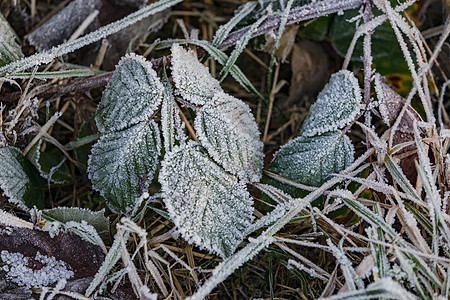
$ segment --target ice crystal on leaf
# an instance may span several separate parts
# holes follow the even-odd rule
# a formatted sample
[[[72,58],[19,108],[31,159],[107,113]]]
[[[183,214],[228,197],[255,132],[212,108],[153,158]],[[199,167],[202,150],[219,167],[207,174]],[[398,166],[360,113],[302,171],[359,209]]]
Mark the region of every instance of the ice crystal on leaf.
[[[244,237],[245,229],[251,225],[253,208],[249,194],[243,182],[239,182],[237,178],[226,171],[209,158],[202,147],[193,141],[174,148],[172,152],[167,153],[162,165],[161,173],[159,178],[165,198],[165,202],[171,218],[181,234],[186,240],[221,256],[226,257],[231,255]]]
[[[48,153],[40,151],[42,144],[42,139],[40,139],[31,149],[26,156],[28,159],[36,168],[39,171],[40,175],[48,181],[59,184],[71,181],[71,179],[69,167],[61,160],[59,156],[54,153]]]
[[[133,209],[136,200],[146,189],[155,171],[161,147],[160,134],[157,125],[153,120],[146,122],[142,122],[129,128],[120,131],[109,133],[101,137],[97,143],[93,146],[92,153],[89,160],[89,173],[94,188],[99,191],[108,201],[107,203],[111,210],[117,213],[127,213]]]
[[[1,253],[1,259],[5,264],[2,269],[7,272],[7,275],[10,280],[22,286],[31,287],[41,287],[50,285],[62,279],[68,279],[74,277],[74,272],[67,269],[67,264],[63,261],[56,260],[55,257],[51,257],[45,256],[37,252],[35,257],[32,259],[23,255],[20,253],[13,253],[3,250]],[[31,268],[32,265],[41,265],[42,267],[38,269]]]
[[[2,66],[19,59],[23,57],[20,46],[16,41],[16,39],[12,29],[2,15],[0,13],[0,66]]]
[[[180,96],[187,101],[198,105],[202,105],[208,102],[213,96],[217,92],[222,90],[218,81],[211,76],[207,67],[201,64],[196,57],[193,52],[184,50],[182,47],[174,43],[171,49],[172,55],[172,74],[176,89],[175,90],[176,94]]]
[[[332,75],[329,82],[319,94],[317,100],[311,107],[309,113],[304,122],[301,129],[301,135],[310,137],[334,130],[340,129],[352,122],[357,114],[360,110],[361,92],[357,78],[350,72],[346,70],[342,70]]]
[[[223,166],[225,170],[248,182],[256,182],[260,180],[263,161],[263,155],[262,151],[263,145],[260,141],[258,128],[249,108],[245,103],[223,92],[219,92],[214,95],[213,99],[204,105],[200,110],[195,120],[195,129],[201,144],[207,149],[208,153],[219,165]]]
[[[9,146],[0,148],[0,186],[10,201],[24,208],[33,206],[42,207],[44,195],[43,193],[45,186],[43,179],[39,176],[39,172],[35,168],[22,154],[17,148]]]
[[[296,182],[308,185],[319,186],[323,183],[328,180],[330,175],[334,173],[339,173],[353,162],[354,151],[353,146],[349,138],[337,130],[332,132],[328,132],[319,136],[309,137],[300,136],[292,140],[285,145],[276,153],[274,158],[268,168],[269,171]]]
[[[162,100],[164,88],[156,73],[152,68],[152,64],[143,57],[134,54],[130,54],[122,58],[117,67],[103,94],[102,100],[99,105],[95,118],[98,129],[102,132],[106,132],[120,130],[148,119],[158,110]]]
[[[58,208],[49,209],[42,211],[42,214],[45,219],[49,221],[57,221],[62,223],[75,222],[80,222],[84,221],[88,224],[94,227],[100,236],[104,238],[108,238],[109,228],[109,221],[104,215],[104,210],[98,211],[93,211],[86,209],[75,207],[56,207]]]

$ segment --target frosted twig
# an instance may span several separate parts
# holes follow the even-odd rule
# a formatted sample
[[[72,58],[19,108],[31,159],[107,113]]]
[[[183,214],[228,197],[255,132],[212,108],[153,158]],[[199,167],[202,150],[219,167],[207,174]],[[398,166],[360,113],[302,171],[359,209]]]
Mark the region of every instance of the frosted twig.
[[[45,134],[61,115],[61,113],[60,112],[56,112],[45,125],[41,127],[41,128],[39,132],[27,146],[23,151],[23,154],[26,155],[31,149],[34,145],[34,144],[38,142],[41,137]]]
[[[446,21],[444,25],[443,32],[440,37],[438,42],[436,45],[432,55],[430,58],[428,63],[426,67],[419,70],[419,76],[428,71],[434,63],[442,48],[442,47],[447,40],[448,37],[450,33],[450,15],[448,15]]]
[[[372,31],[377,27],[384,23],[388,18],[386,15],[381,15],[374,18],[369,22],[362,25],[357,29],[349,46],[345,57],[342,69],[347,69],[354,49],[357,41],[361,36],[367,32]],[[399,12],[403,11],[415,2],[417,0],[410,0],[406,2],[397,6],[394,11],[398,13]]]
[[[387,0],[384,1],[386,12],[398,41],[403,54],[414,81],[414,86],[416,87],[423,105],[427,118],[427,122],[434,123],[435,118],[432,112],[432,107],[431,102],[427,98],[421,85],[421,81],[417,73],[410,53],[397,24],[395,15],[396,13],[392,8]],[[418,56],[418,60],[420,64],[420,60]]]
[[[303,6],[299,6],[291,10],[285,24],[288,25],[315,18],[346,10],[353,9],[361,6],[364,2],[364,0],[335,0],[333,1],[324,0],[320,1],[315,1]],[[270,16],[258,29],[251,37],[255,37],[268,32],[271,32],[279,27],[280,21],[282,17],[279,14],[274,16]],[[220,49],[228,48],[233,45],[248,31],[250,26],[248,26],[233,32],[217,47]]]
[[[70,53],[92,43],[102,39],[123,29],[143,19],[144,18],[162,11],[183,1],[181,0],[161,0],[148,6],[146,6],[122,19],[104,26],[97,30],[73,41],[62,44],[51,49],[19,60],[0,68],[0,76],[3,76],[19,72],[31,67],[52,62],[54,58]]]

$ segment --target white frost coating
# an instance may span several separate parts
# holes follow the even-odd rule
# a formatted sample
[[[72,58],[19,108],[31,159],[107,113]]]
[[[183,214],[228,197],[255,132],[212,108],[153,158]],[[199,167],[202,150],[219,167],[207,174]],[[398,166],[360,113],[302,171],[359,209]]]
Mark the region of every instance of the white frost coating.
[[[98,129],[102,132],[116,131],[149,119],[157,110],[161,103],[164,91],[164,87],[153,68],[151,62],[147,61],[144,57],[133,54],[129,54],[122,58],[117,66],[115,71],[104,92],[97,112],[95,118]]]
[[[23,56],[20,45],[17,44],[15,37],[8,23],[0,16],[0,66],[1,66],[19,59]]]
[[[330,239],[327,239],[327,243],[330,249],[337,260],[340,264],[341,269],[346,280],[346,283],[350,290],[360,289],[364,287],[363,283],[352,266],[351,262],[342,250],[335,246]]]
[[[32,223],[25,221],[11,214],[0,209],[0,224],[2,224],[6,226],[16,227],[23,228],[33,229],[34,227]]]
[[[99,191],[108,200],[107,204],[113,212],[120,213],[125,213],[131,211],[140,195],[145,192],[153,176],[157,165],[161,147],[160,134],[157,124],[153,121],[140,123],[122,131],[114,132],[102,136],[92,148],[92,153],[89,159],[88,166],[89,176],[92,182],[93,188]]]
[[[5,250],[2,250],[0,256],[4,264],[3,269],[7,274],[7,278],[21,286],[32,287],[41,287],[50,285],[62,279],[71,279],[74,275],[73,271],[67,269],[65,262],[57,260],[53,257],[42,255],[37,251],[35,258],[26,257],[19,253],[11,253]],[[35,270],[31,267],[36,264],[43,265]]]
[[[204,105],[200,110],[195,120],[194,125],[196,132],[202,146],[206,148],[210,156],[227,171],[237,176],[242,180],[246,182],[257,182],[261,179],[263,163],[263,144],[260,140],[260,134],[253,116],[248,106],[240,100],[223,92],[219,92],[214,95],[213,99]]]
[[[215,93],[222,90],[218,81],[211,76],[207,67],[200,63],[192,51],[187,51],[177,44],[173,44],[171,49],[172,55],[172,74],[176,89],[175,90],[176,94],[180,96],[185,100],[198,105],[203,105],[211,99]]]
[[[342,70],[332,75],[329,82],[319,94],[317,100],[311,107],[309,113],[302,126],[301,131],[301,135],[310,137],[334,130],[341,129],[353,121],[360,110],[361,106],[361,91],[357,79],[352,72],[346,70]]]
[[[296,182],[308,185],[319,186],[328,179],[331,174],[340,172],[350,165],[354,159],[354,148],[349,138],[338,131],[334,131],[313,137],[306,137],[300,136],[292,140],[280,148],[268,168],[269,171]]]
[[[252,201],[244,183],[238,181],[236,177],[229,174],[208,157],[197,143],[191,141],[186,144],[174,147],[173,151],[167,153],[162,164],[161,172],[159,178],[164,196],[164,200],[171,218],[185,240],[224,257],[230,256],[243,239],[244,231],[251,225],[253,208]]]
[[[24,209],[28,209],[26,205],[27,201],[30,197],[36,197],[33,193],[33,185],[32,180],[26,172],[25,167],[28,163],[32,167],[31,165],[17,148],[9,146],[0,148],[0,186],[3,191],[5,196],[9,199],[9,201],[16,204]]]

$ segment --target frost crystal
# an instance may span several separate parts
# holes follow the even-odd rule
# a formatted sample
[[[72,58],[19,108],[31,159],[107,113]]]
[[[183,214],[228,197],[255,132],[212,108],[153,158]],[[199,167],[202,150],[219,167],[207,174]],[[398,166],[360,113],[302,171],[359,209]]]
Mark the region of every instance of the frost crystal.
[[[376,74],[375,79],[375,89],[379,103],[379,109],[384,122],[389,126],[392,126],[396,120],[407,100],[392,89],[381,75]],[[413,133],[412,126],[415,120],[420,121],[422,120],[420,116],[414,108],[409,105],[407,108],[407,111],[403,116],[398,128],[401,131],[407,133]],[[408,137],[408,141],[412,139],[411,137]]]
[[[37,252],[35,258],[24,257],[21,253],[11,253],[5,250],[2,250],[0,256],[4,264],[3,269],[7,274],[7,278],[21,286],[32,287],[39,287],[48,286],[62,279],[71,279],[74,275],[73,271],[67,269],[65,261],[59,261],[52,257],[45,256]]]
[[[0,188],[4,191],[4,195],[8,197],[10,201],[24,208],[36,206],[42,206],[43,196],[41,188],[45,185],[38,172],[34,167],[22,154],[17,148],[8,146],[6,147],[0,148]]]
[[[353,146],[349,138],[338,131],[334,131],[313,137],[305,137],[301,136],[294,139],[285,145],[276,153],[274,158],[268,168],[269,171],[296,182],[308,185],[319,186],[327,180],[332,173],[339,173],[353,162],[354,151]]]
[[[17,43],[12,29],[0,13],[0,66],[2,66],[19,59],[19,58],[23,57],[20,46]]]
[[[228,171],[237,176],[241,179],[248,182],[256,182],[260,180],[263,161],[263,155],[262,151],[263,145],[260,141],[258,128],[249,107],[240,100],[222,92],[219,92],[214,95],[213,99],[202,107],[195,120],[195,129],[201,144],[206,148],[209,154],[217,163],[221,165]]]
[[[135,202],[143,192],[145,192],[154,173],[158,162],[161,146],[159,130],[157,124],[152,121],[138,124],[124,130],[107,134],[101,137],[98,142],[94,145],[89,161],[89,174],[94,188],[99,191],[108,201],[108,205],[115,213],[125,213],[131,211],[134,207]]]
[[[152,64],[143,57],[134,54],[130,54],[122,58],[104,92],[95,119],[99,131],[104,132],[119,130],[146,120],[150,118],[158,109],[162,100],[164,88],[156,73],[152,68]]]
[[[209,158],[199,144],[191,141],[181,146],[176,146],[171,152],[167,153],[163,162],[159,180],[161,184],[165,202],[171,218],[184,238],[188,241],[217,254],[223,257],[231,255],[244,237],[245,230],[251,225],[253,208],[251,199],[243,183],[234,176],[229,174]]]
[[[329,82],[319,94],[316,102],[311,107],[309,113],[302,126],[301,131],[301,135],[310,137],[334,130],[341,129],[348,124],[353,121],[360,110],[361,96],[361,91],[356,77],[346,69],[332,75]]]
[[[213,96],[217,92],[222,90],[218,81],[211,76],[207,67],[201,64],[194,55],[194,53],[190,51],[185,51],[182,47],[174,43],[171,49],[172,53],[172,74],[176,89],[175,91],[177,95],[194,104],[202,105],[208,102]]]

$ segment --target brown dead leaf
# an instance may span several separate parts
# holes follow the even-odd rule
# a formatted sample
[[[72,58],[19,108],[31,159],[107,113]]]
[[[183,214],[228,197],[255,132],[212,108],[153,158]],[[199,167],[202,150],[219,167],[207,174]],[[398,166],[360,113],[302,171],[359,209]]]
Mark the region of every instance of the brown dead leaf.
[[[320,44],[307,40],[301,42],[294,45],[291,58],[291,62],[292,76],[290,84],[289,96],[283,106],[286,107],[301,103],[303,99],[314,96],[320,91],[328,80],[331,74],[330,68],[330,64],[328,56],[325,52]]]
[[[276,52],[276,57],[284,63],[290,53],[295,42],[296,35],[298,31],[299,25],[292,24],[294,25],[287,25],[282,35],[279,46]],[[272,54],[275,43],[275,39],[273,35],[269,34],[265,34],[266,44],[261,47],[261,50],[270,54]]]
[[[24,288],[29,289],[38,282],[45,282],[45,285],[54,286],[58,280],[67,277],[67,283],[64,290],[84,293],[103,262],[105,256],[100,247],[84,240],[73,232],[62,232],[51,238],[48,232],[36,229],[1,227],[0,236],[0,291],[4,285],[15,291],[13,299],[20,299],[22,294],[30,295]],[[20,270],[16,268],[21,265],[24,269]],[[7,279],[2,281],[1,277]]]
[[[375,89],[379,103],[379,109],[383,120],[389,127],[394,125],[404,105],[406,105],[406,99],[395,92],[393,88],[388,85],[386,81],[381,75],[377,74],[375,78]],[[392,139],[392,147],[404,143],[414,141],[414,131],[413,127],[414,121],[422,121],[421,117],[412,106],[408,105],[407,110],[404,114]],[[396,152],[394,156],[401,157],[399,165],[405,175],[413,185],[416,181],[417,177],[417,172],[414,161],[417,159],[417,149],[415,143],[413,143]]]
[[[91,14],[96,10],[100,10],[102,6],[102,0],[75,0],[68,4],[65,8],[60,11],[41,26],[26,36],[28,43],[37,49],[46,50],[62,43],[70,38],[70,37],[85,20]],[[89,32],[99,27],[100,25],[98,18],[95,19],[84,32]]]

